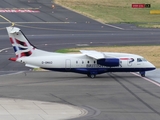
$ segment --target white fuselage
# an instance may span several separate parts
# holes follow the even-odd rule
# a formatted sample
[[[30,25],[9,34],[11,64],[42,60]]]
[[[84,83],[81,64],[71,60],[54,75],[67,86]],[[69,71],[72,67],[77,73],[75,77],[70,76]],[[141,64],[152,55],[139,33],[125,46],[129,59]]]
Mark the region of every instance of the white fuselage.
[[[123,53],[102,52],[100,52],[92,50],[80,50],[81,54],[66,54],[54,53],[41,50],[38,49],[33,45],[30,42],[19,28],[15,27],[6,27],[7,31],[16,56],[12,58],[9,58],[9,60],[14,61],[20,62],[25,64],[25,66],[35,68],[41,68],[49,70],[65,72],[74,72],[83,74],[87,74],[88,77],[94,78],[97,74],[101,74],[107,72],[140,72],[141,76],[145,76],[145,71],[154,70],[155,68],[156,67],[142,57],[138,55]]]
[[[88,71],[104,69],[99,73],[98,71],[98,74],[106,72],[132,72],[147,71],[151,69],[155,68],[155,66],[149,62],[145,60],[145,59],[138,55],[123,53],[114,53],[106,52],[102,54],[109,56],[113,56],[117,58],[119,58],[120,62],[119,66],[117,66],[111,67],[97,64],[97,60],[93,58],[89,57],[84,54],[60,54],[62,53],[41,52],[41,56],[37,55],[36,57],[36,55],[28,57],[22,57],[17,60],[17,61],[22,62],[26,64],[26,66],[32,67],[32,66],[34,67],[57,71],[69,71],[74,72],[87,74],[85,73]],[[80,71],[83,69],[83,72]]]

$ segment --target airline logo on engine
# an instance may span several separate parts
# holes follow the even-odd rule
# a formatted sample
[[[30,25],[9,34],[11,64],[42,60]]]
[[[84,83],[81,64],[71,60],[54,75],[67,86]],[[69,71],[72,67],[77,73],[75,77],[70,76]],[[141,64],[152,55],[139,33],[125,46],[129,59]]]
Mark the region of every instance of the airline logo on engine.
[[[24,10],[20,9],[14,9],[16,10],[10,9],[6,9],[2,10],[1,8],[0,13],[39,13],[40,11],[39,10],[35,10],[23,9]]]

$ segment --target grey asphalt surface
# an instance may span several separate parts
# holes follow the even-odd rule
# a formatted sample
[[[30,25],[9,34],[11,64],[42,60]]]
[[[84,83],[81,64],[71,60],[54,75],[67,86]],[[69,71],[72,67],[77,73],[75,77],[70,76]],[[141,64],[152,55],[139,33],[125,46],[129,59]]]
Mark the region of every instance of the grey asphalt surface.
[[[1,76],[0,81],[0,93],[1,97],[32,100],[37,100],[69,104],[77,106],[84,108],[89,111],[88,115],[84,117],[75,119],[76,120],[159,120],[160,116],[160,88],[155,85],[129,73],[123,73],[105,74],[97,76],[97,78],[93,79],[87,78],[87,76],[71,73],[44,72],[27,72],[26,74],[22,73],[17,75],[5,76]]]
[[[11,25],[11,24],[7,22],[0,16],[0,50],[2,50],[0,53],[0,75],[21,71],[27,71],[27,75],[23,73],[18,75],[4,76],[0,76],[0,96],[2,97],[34,100],[49,101],[71,104],[82,107],[90,111],[87,117],[77,119],[80,120],[152,120],[160,120],[160,88],[155,85],[129,73],[124,73],[106,74],[99,76],[95,79],[90,79],[85,76],[71,73],[65,73],[43,72],[43,74],[38,72],[28,72],[30,68],[26,68],[24,65],[17,63],[13,63],[7,59],[15,55],[14,54],[6,31],[4,28]],[[17,24],[14,26],[20,27],[25,34],[34,45],[43,50],[54,51],[58,49],[74,47],[86,45],[91,46],[129,45],[160,45],[160,29],[153,29],[137,28],[136,26],[124,23],[120,24],[115,24],[112,26],[99,23],[98,22],[68,10],[57,5],[55,5],[55,9],[51,8],[51,0],[30,0],[30,3],[26,0],[2,0],[0,6],[1,9],[6,8],[39,8],[40,13],[0,13],[4,17]]]

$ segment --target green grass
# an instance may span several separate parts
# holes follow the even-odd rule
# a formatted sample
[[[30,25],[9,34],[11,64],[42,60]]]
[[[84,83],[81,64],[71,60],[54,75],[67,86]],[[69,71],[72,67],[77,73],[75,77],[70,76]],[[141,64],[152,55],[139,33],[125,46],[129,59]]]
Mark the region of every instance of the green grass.
[[[55,51],[58,53],[69,53],[74,52],[78,52],[78,50],[66,49],[62,49]]]
[[[150,14],[150,10],[160,10],[160,0],[53,0],[57,3],[61,5],[65,6],[74,10],[80,13],[85,15],[102,22],[105,23],[133,23],[137,25],[139,25],[139,23],[142,27],[141,23],[146,24],[150,23],[155,23],[159,28],[160,24],[160,15],[152,15]],[[134,10],[131,6],[132,3],[142,3],[151,4],[151,8],[135,9]],[[152,24],[148,26],[146,27],[152,27]]]

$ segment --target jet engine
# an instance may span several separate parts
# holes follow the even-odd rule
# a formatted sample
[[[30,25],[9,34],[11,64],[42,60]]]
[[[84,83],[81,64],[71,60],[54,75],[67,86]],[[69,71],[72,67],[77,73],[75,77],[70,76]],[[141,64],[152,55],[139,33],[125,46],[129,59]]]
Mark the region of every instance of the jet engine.
[[[114,67],[119,66],[120,62],[121,61],[117,58],[103,58],[105,59],[101,59],[97,60],[97,64],[104,66],[110,67]]]

